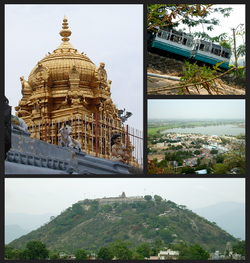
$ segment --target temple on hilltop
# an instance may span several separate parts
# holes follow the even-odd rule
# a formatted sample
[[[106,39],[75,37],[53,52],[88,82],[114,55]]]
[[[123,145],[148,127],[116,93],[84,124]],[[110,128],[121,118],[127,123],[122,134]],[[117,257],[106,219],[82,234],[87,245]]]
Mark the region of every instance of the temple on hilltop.
[[[107,197],[92,199],[94,200],[99,202],[100,205],[104,205],[108,204],[110,205],[114,203],[120,203],[118,204],[126,203],[131,204],[129,203],[142,202],[146,202],[146,201],[143,196],[134,196],[126,197],[125,191],[124,193],[123,191],[121,196],[120,194],[118,197]],[[85,200],[82,200],[77,203],[84,203]],[[91,199],[89,199],[89,200],[93,200]]]
[[[101,61],[98,67],[88,58],[84,52],[80,53],[77,49],[70,44],[69,39],[72,33],[68,26],[68,21],[65,15],[62,24],[62,29],[59,33],[62,38],[62,43],[53,51],[37,62],[35,66],[31,71],[27,80],[22,76],[20,78],[22,86],[22,96],[18,106],[15,107],[17,117],[22,118],[26,123],[32,138],[45,141],[49,143],[59,145],[60,139],[59,129],[66,123],[71,125],[73,129],[72,137],[81,143],[82,150],[89,154],[100,157],[109,158],[111,150],[110,140],[114,132],[121,134],[123,144],[129,145],[134,151],[134,147],[130,144],[128,126],[125,126],[119,117],[119,112],[111,98],[111,85],[112,81],[108,79],[107,73],[105,69],[105,63]],[[138,162],[135,157],[131,156],[129,163],[135,167]]]

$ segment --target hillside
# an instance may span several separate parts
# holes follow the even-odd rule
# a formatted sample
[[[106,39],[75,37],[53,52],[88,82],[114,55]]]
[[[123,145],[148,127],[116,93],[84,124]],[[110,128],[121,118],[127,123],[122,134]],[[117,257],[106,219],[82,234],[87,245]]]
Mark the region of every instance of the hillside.
[[[131,241],[135,247],[144,242],[148,242],[153,245],[155,241],[161,239],[164,243],[166,247],[168,243],[174,243],[185,242],[192,245],[196,243],[200,244],[206,251],[224,251],[226,243],[229,241],[233,246],[238,240],[220,228],[215,224],[199,216],[184,206],[176,204],[170,200],[164,201],[159,197],[157,201],[147,200],[143,200],[143,202],[121,203],[116,202],[111,204],[105,204],[101,206],[97,200],[86,200],[78,202],[65,210],[59,215],[43,226],[36,230],[9,243],[9,246],[19,249],[24,249],[28,241],[37,240],[41,241],[46,244],[48,249],[66,250],[74,254],[78,248],[83,248],[89,251],[97,252],[101,246],[105,246],[119,239],[127,242]]]
[[[180,77],[184,76],[185,66],[186,66],[184,61],[178,60],[160,55],[155,53],[147,52],[147,73],[152,73],[158,75],[164,75],[180,79]],[[216,86],[220,95],[245,95],[246,78],[237,78],[232,74],[227,74],[218,81],[216,79]],[[147,85],[148,91],[152,89],[157,88],[178,85],[179,81],[157,77],[147,76]],[[179,88],[170,88],[163,91],[156,92],[161,95],[177,95],[179,91]],[[190,88],[190,95],[199,95],[195,88]],[[207,91],[204,89],[199,89],[200,95],[208,95]],[[154,95],[157,93],[152,93],[150,94]],[[188,62],[192,63],[191,61]],[[188,95],[188,93],[185,94]]]

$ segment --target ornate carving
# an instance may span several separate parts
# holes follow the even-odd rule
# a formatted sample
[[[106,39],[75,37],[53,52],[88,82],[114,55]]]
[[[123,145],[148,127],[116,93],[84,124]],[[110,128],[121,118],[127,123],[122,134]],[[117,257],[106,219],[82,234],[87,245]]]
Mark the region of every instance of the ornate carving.
[[[69,79],[79,79],[80,81],[80,74],[76,68],[76,67],[74,64],[73,66],[69,73]]]
[[[107,83],[107,74],[105,68],[104,70],[105,65],[106,64],[102,62],[101,61],[100,66],[101,67],[97,68],[97,77],[100,83],[100,87],[104,86],[103,85],[104,83],[106,87]]]
[[[35,86],[37,86],[42,83],[43,83],[48,80],[49,74],[49,69],[47,67],[43,66],[41,62],[39,61],[37,64],[37,68],[35,70],[33,74],[32,82],[33,82]]]
[[[108,80],[108,84],[106,88],[104,89],[109,92],[110,92],[111,86],[112,81],[110,80]]]
[[[20,77],[20,80],[22,84],[22,94],[24,95],[28,94],[29,96],[32,92],[32,89],[29,83],[29,82],[24,79],[24,76]]]

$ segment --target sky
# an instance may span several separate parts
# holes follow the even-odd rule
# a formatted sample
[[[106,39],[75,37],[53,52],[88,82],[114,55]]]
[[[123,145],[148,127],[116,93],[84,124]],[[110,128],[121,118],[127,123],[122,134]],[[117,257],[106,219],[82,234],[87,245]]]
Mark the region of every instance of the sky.
[[[217,4],[212,7],[213,8],[225,8],[232,7],[233,9],[230,14],[230,16],[224,18],[222,14],[217,13],[213,13],[205,19],[209,19],[214,17],[219,20],[219,25],[213,25],[214,29],[213,31],[208,31],[206,30],[206,26],[204,23],[204,30],[209,36],[213,37],[217,36],[225,32],[229,35],[227,36],[233,37],[233,33],[232,28],[236,28],[240,23],[244,24],[243,28],[245,27],[245,23],[246,19],[245,14],[245,5],[243,4]],[[203,28],[200,24],[199,26],[191,28],[191,33],[198,32],[203,32]],[[237,36],[236,39],[236,44],[237,46],[243,43],[241,36]],[[186,27],[186,32],[189,32],[187,26],[180,26],[180,28]],[[238,29],[240,28],[239,26]]]
[[[174,118],[178,119],[191,118],[214,118],[245,119],[245,100],[243,99],[187,99],[181,99],[183,100],[175,99],[148,99],[148,119],[156,118],[160,119],[163,118],[170,119]]]
[[[59,214],[64,210],[81,200],[108,197],[118,197],[124,191],[127,197],[131,196],[160,195],[163,199],[170,200],[179,205],[186,205],[188,209],[195,210],[193,209],[209,206],[221,202],[231,201],[245,203],[245,178],[148,178],[69,178],[5,178],[5,213],[18,213],[37,214],[54,213]]]
[[[124,109],[134,114],[125,123],[132,127],[141,131],[143,130],[143,24],[143,5],[95,5],[66,5],[40,4],[30,5],[26,4],[14,5],[5,5],[5,6],[5,94],[9,100],[9,103],[12,108],[12,114],[15,115],[14,108],[22,98],[20,77],[23,76],[27,80],[32,69],[36,66],[37,62],[44,58],[48,52],[52,53],[62,42],[62,37],[58,34],[62,28],[63,19],[65,14],[68,20],[68,26],[72,33],[69,41],[73,47],[77,49],[79,53],[84,52],[92,61],[99,68],[100,62],[104,62],[108,77],[112,81],[111,88],[111,97],[113,101],[119,109]]]

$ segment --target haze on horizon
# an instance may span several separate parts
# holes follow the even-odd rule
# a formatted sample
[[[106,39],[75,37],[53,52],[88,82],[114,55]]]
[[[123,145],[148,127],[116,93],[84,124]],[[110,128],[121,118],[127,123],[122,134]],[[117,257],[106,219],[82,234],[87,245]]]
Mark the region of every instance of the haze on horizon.
[[[238,119],[245,120],[245,99],[181,99],[148,99],[148,120],[157,119],[204,119]]]

